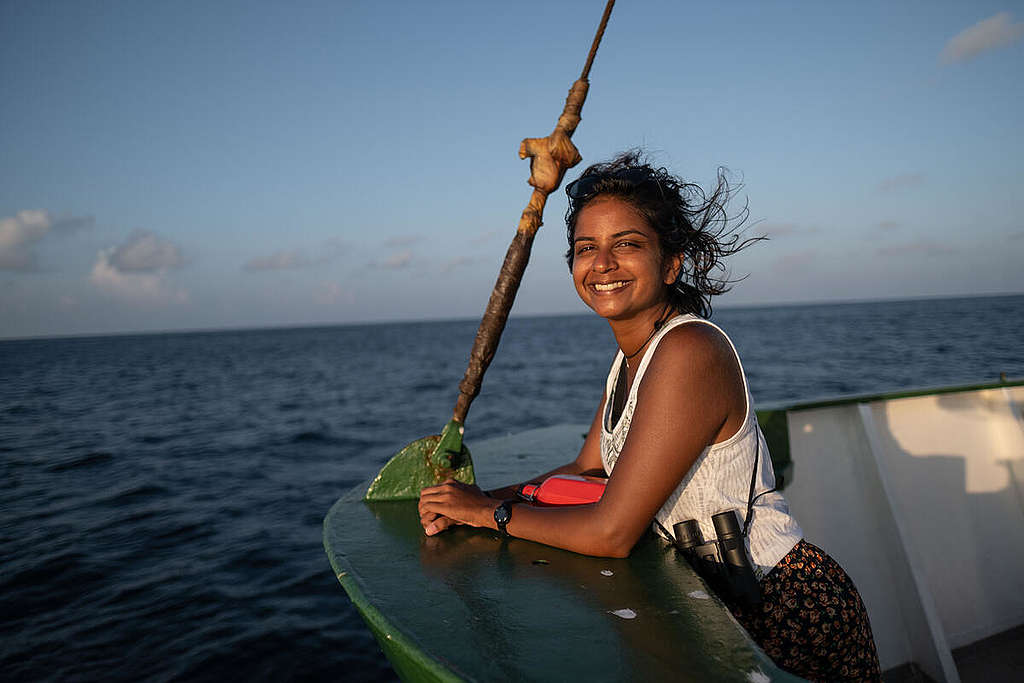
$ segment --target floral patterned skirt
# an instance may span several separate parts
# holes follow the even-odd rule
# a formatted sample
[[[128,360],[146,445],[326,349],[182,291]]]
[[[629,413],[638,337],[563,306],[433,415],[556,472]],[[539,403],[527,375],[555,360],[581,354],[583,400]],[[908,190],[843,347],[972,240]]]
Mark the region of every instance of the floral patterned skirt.
[[[837,562],[813,544],[801,540],[760,583],[763,597],[762,606],[745,611],[742,607],[729,605],[733,615],[774,662],[782,669],[812,681],[880,681],[880,668],[868,616],[853,582]]]

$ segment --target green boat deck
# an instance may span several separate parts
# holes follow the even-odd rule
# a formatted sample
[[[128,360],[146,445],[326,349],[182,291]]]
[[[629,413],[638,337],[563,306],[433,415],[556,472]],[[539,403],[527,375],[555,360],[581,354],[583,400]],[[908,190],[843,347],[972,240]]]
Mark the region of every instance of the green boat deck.
[[[519,539],[506,539],[491,529],[458,528],[429,539],[421,532],[415,501],[365,503],[361,485],[334,504],[324,522],[324,545],[338,579],[376,637],[398,674],[405,680],[545,681],[559,680],[787,681],[800,680],[776,668],[670,545],[649,533],[626,559],[593,558]],[[488,488],[516,482],[574,458],[587,426],[571,425],[537,430],[469,444],[481,486]]]

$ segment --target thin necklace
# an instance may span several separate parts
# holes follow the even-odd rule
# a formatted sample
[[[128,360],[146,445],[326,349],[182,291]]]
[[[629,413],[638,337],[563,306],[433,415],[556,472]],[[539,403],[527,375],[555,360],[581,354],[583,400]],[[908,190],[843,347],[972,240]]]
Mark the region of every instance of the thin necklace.
[[[627,362],[637,356],[660,330],[668,318],[671,309],[669,309],[659,320],[654,323],[652,332],[640,346],[631,354],[624,354],[625,359]]]

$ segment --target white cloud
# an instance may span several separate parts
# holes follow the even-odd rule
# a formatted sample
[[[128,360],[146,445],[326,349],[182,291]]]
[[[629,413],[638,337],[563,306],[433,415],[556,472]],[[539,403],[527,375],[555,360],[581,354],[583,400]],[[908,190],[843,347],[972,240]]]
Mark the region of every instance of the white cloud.
[[[116,247],[111,254],[110,261],[112,266],[123,272],[151,272],[180,267],[183,263],[181,252],[177,246],[149,231],[135,230],[128,238],[125,243]]]
[[[168,280],[168,269],[180,267],[182,261],[180,251],[177,246],[148,231],[134,231],[124,244],[100,250],[88,279],[98,289],[117,298],[134,303],[153,304],[185,303],[188,299],[188,291],[172,286]]]
[[[1001,12],[962,31],[947,42],[940,56],[940,61],[945,64],[969,60],[983,52],[1008,45],[1024,36],[1024,23],[1013,23],[1011,13]]]
[[[69,217],[53,218],[47,210],[21,210],[14,216],[0,219],[0,270],[30,271],[37,269],[37,258],[32,247],[48,234],[58,232],[66,232],[91,225],[93,221],[92,217]]]
[[[886,192],[894,192],[915,187],[921,185],[924,181],[925,175],[918,173],[909,173],[886,178],[881,181],[878,186],[879,191]]]
[[[47,211],[23,210],[13,217],[3,218],[0,222],[0,268],[11,270],[31,270],[35,268],[35,256],[30,249],[30,245],[40,240],[50,228],[51,222]]]

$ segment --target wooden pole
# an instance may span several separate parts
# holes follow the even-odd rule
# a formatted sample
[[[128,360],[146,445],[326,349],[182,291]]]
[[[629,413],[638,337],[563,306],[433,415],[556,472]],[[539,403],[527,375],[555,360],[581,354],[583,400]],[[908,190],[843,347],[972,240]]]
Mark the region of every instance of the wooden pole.
[[[528,204],[521,215],[516,234],[510,245],[475,338],[466,372],[459,386],[459,392],[452,419],[460,424],[464,423],[471,403],[480,390],[483,376],[495,353],[529,259],[535,234],[542,224],[543,213],[548,195],[559,187],[567,170],[583,159],[570,139],[581,119],[581,112],[589,86],[589,72],[612,10],[615,0],[608,0],[597,32],[581,76],[571,87],[564,107],[553,132],[545,138],[527,138],[521,142],[519,154],[521,159],[530,158],[531,175],[528,181],[533,188]]]

